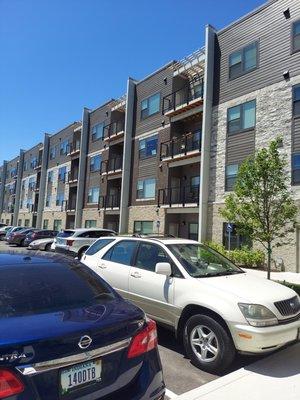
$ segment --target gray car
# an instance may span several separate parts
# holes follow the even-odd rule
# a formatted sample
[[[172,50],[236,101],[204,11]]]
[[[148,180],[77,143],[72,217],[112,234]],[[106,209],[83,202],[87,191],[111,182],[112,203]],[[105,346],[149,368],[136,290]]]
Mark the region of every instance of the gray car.
[[[33,241],[28,245],[28,249],[33,250],[51,251],[51,246],[54,241],[54,238],[46,238],[42,239],[38,239]]]

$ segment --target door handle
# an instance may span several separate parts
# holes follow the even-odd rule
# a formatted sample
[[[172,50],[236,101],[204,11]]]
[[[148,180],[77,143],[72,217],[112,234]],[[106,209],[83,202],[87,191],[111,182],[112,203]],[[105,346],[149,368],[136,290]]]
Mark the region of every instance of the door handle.
[[[105,269],[108,267],[104,264],[100,264],[99,266],[101,269]]]
[[[132,277],[137,278],[141,278],[141,274],[138,272],[134,272],[130,274]]]

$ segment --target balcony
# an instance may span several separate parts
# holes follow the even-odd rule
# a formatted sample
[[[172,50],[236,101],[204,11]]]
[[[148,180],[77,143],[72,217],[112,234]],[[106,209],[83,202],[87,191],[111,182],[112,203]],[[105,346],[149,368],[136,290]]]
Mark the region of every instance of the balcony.
[[[103,140],[106,141],[110,141],[124,136],[124,126],[125,124],[123,120],[119,121],[116,121],[109,124],[104,127],[104,135]]]
[[[199,185],[194,185],[192,186],[172,187],[158,190],[158,207],[195,207],[199,206]]]
[[[161,143],[160,148],[160,159],[163,161],[169,161],[193,157],[199,155],[201,148],[201,132],[199,131],[189,133],[185,134],[179,137],[172,138],[171,140]]]
[[[76,197],[71,197],[67,202],[66,200],[65,206],[65,210],[68,212],[74,212],[76,209]]]
[[[117,156],[115,157],[108,159],[110,160],[103,161],[101,162],[100,173],[101,175],[110,174],[114,174],[119,173],[122,171],[122,167],[123,157],[121,156]]]
[[[74,171],[72,171],[72,170],[68,172],[67,179],[67,183],[71,184],[72,183],[77,183],[78,181],[78,170]]]
[[[120,205],[120,194],[115,194],[117,195],[112,195],[100,196],[99,198],[98,209],[119,209]]]
[[[163,106],[162,110],[162,114],[170,117],[182,113],[186,111],[194,108],[202,104],[203,98],[203,78],[197,78],[190,81],[182,87],[166,96],[163,97]]]
[[[80,144],[80,139],[76,140],[73,140],[75,141],[69,143],[67,147],[67,155],[69,156],[78,155],[80,152],[80,148],[81,142]]]
[[[30,213],[36,213],[37,211],[38,206],[35,202],[35,204],[28,204],[27,206],[29,214]]]
[[[41,168],[42,164],[42,157],[40,157],[32,163],[32,168],[35,170],[37,170]]]

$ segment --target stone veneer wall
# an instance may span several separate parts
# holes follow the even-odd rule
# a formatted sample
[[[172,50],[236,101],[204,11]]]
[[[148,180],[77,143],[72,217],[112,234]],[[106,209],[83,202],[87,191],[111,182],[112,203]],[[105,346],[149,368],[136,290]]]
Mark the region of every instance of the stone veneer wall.
[[[104,212],[105,211],[92,208],[83,210],[82,223],[82,225],[83,229],[85,226],[85,221],[88,220],[96,220],[96,227],[99,228],[103,228],[104,216]]]
[[[289,185],[291,181],[291,155],[292,137],[291,133],[292,129],[292,86],[300,83],[300,76],[291,78],[288,82],[284,81],[280,83],[261,89],[214,107],[212,119],[211,156],[210,176],[209,185],[210,185],[208,215],[208,226],[207,231],[208,239],[220,242],[222,242],[222,225],[223,221],[218,212],[219,208],[224,204],[224,200],[226,196],[225,189],[226,138],[227,136],[227,109],[234,106],[251,100],[256,99],[256,122],[255,145],[257,149],[267,146],[270,141],[278,136],[282,136],[283,140],[283,147],[280,151],[287,157],[287,180]],[[280,248],[274,252],[274,258],[279,257],[283,259],[285,268],[287,270],[295,271],[297,264],[296,260],[297,252],[297,247],[300,243],[296,243],[297,233],[290,235],[290,244]],[[294,198],[299,206],[299,214],[298,219],[300,224],[300,186],[294,186],[290,188]]]
[[[165,232],[165,209],[161,208],[157,208],[157,206],[151,205],[147,205],[143,206],[133,206],[129,207],[129,216],[128,233],[132,234],[134,230],[134,221],[153,221],[153,233],[157,233],[156,221],[160,221],[159,233],[161,234]]]

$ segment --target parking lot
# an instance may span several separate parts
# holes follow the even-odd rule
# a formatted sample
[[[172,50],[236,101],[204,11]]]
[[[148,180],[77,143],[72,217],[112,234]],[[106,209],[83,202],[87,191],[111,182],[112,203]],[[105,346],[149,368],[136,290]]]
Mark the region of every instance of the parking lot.
[[[181,344],[177,342],[173,333],[164,328],[160,327],[158,329],[159,349],[161,360],[162,362],[168,397],[171,398],[177,395],[182,394],[188,391],[203,385],[217,378],[218,376],[207,373],[198,369],[191,364],[189,360],[185,357],[183,349]],[[249,364],[257,359],[253,357],[238,357],[234,365],[228,373],[238,369],[241,367]],[[24,251],[25,249],[11,245],[10,247],[6,242],[0,241],[0,251]]]

